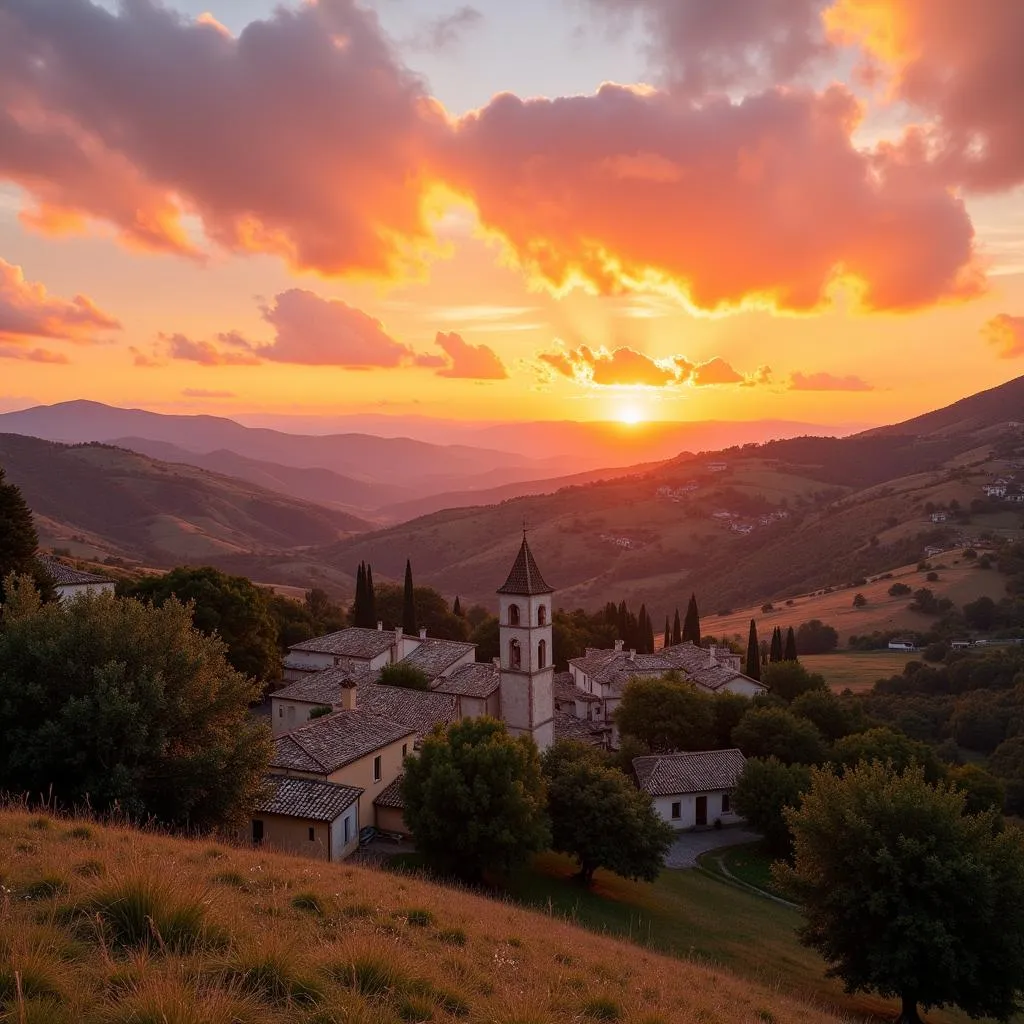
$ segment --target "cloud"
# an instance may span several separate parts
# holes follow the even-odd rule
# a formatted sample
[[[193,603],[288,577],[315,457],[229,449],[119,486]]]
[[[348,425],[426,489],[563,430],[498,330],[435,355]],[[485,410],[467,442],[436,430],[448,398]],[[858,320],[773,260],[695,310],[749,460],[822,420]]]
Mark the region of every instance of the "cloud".
[[[806,374],[799,372],[793,372],[790,377],[789,390],[796,391],[833,391],[864,392],[874,390],[874,386],[855,375],[838,376],[827,372],[817,372]]]
[[[483,14],[476,8],[466,5],[447,15],[441,16],[428,22],[411,40],[411,44],[414,48],[435,53],[441,53],[452,49],[459,43],[467,32],[479,26],[483,19]]]
[[[101,331],[118,330],[121,325],[115,318],[103,312],[86,296],[76,295],[69,301],[50,296],[43,285],[27,281],[21,268],[0,260],[0,340],[21,341],[31,338],[44,338],[83,343],[94,342]],[[59,361],[54,359],[40,361]]]
[[[142,368],[157,368],[165,365],[164,361],[156,354],[152,355],[145,352],[136,346],[129,346],[128,351],[133,355],[133,365]]]
[[[185,388],[181,393],[183,397],[202,399],[228,399],[237,397],[234,392],[223,390],[211,390],[196,388]]]
[[[165,342],[168,355],[173,359],[189,361],[205,366],[254,366],[261,362],[260,358],[252,352],[240,352],[226,351],[205,340],[194,340],[180,333],[162,335],[161,340]],[[152,363],[140,362],[136,354],[136,365],[155,365]]]
[[[447,358],[446,365],[437,371],[437,376],[455,379],[499,380],[508,379],[508,373],[503,363],[493,349],[484,344],[474,345],[467,343],[458,333],[444,333],[438,332],[435,342],[442,350]]]
[[[982,328],[982,334],[995,349],[999,358],[1010,359],[1024,356],[1024,316],[1013,316],[1006,314],[999,314],[988,321]]]
[[[278,295],[272,304],[263,310],[264,319],[276,330],[275,342],[253,349],[262,357],[272,361],[308,365],[337,366],[355,369],[397,367],[411,357],[410,349],[388,335],[379,321],[339,300],[328,300],[302,289],[292,289]]]
[[[0,359],[13,359],[47,364],[66,365],[70,363],[70,359],[64,354],[38,348],[32,349],[27,349],[11,346],[0,346]]]
[[[152,0],[121,4],[116,14],[86,0],[41,4],[34,0],[6,0],[0,8],[0,176],[21,185],[36,205],[26,216],[35,227],[49,231],[80,229],[92,220],[111,224],[132,247],[197,255],[197,246],[185,229],[185,215],[196,218],[206,238],[231,251],[276,254],[296,267],[334,274],[355,271],[391,276],[416,259],[415,249],[431,242],[423,207],[429,139],[445,122],[418,79],[399,62],[373,14],[351,0],[324,0],[290,9],[281,4],[267,20],[251,22],[236,38],[208,19],[191,21]]]
[[[698,96],[741,86],[773,84],[790,80],[829,49],[819,14],[828,0],[656,0],[590,0],[592,6],[621,22],[639,16],[650,40],[650,54],[661,78],[681,95]]]
[[[690,382],[695,386],[709,386],[735,384],[744,382],[745,378],[723,359],[717,357],[709,361],[694,367],[690,377]]]
[[[934,153],[934,164],[946,180],[981,190],[1002,190],[1024,183],[1024,132],[1021,128],[1021,111],[1024,107],[1024,76],[1021,72],[1021,47],[1024,36],[1024,5],[1016,0],[1000,0],[976,5],[958,0],[836,0],[824,17],[835,39],[860,45],[887,78],[894,95],[935,120],[923,133]]]
[[[850,140],[860,117],[856,100],[839,86],[822,93],[774,90],[733,103],[724,98],[696,106],[665,92],[606,84],[594,95],[524,101],[507,93],[460,120],[444,171],[451,185],[474,202],[484,225],[502,237],[514,259],[536,279],[556,291],[581,283],[603,294],[657,288],[680,291],[700,310],[719,310],[754,302],[787,311],[809,311],[828,304],[837,281],[852,281],[866,310],[908,310],[978,294],[983,284],[975,260],[973,227],[962,201],[941,184],[908,151],[859,151]]]

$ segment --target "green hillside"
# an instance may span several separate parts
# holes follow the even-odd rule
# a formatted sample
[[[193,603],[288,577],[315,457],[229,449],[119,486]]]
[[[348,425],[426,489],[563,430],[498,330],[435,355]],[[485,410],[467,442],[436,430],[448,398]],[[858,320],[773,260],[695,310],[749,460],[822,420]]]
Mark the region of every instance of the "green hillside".
[[[351,514],[292,499],[234,479],[184,465],[163,463],[123,449],[97,444],[70,446],[18,435],[0,434],[0,461],[10,482],[18,485],[35,514],[43,545],[64,547],[81,556],[113,555],[162,565],[206,561],[241,552],[266,552],[325,545],[369,525]]]

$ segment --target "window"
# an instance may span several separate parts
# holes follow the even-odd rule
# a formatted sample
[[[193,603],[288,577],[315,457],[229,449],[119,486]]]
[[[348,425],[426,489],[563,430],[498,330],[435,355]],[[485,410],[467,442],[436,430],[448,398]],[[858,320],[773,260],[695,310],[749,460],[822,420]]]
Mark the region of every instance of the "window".
[[[373,767],[373,780],[378,783],[382,777],[381,758],[380,754],[374,758]]]
[[[538,607],[538,626],[544,626],[547,624],[547,615],[546,608],[543,604]]]
[[[519,670],[521,667],[521,651],[519,643],[517,639],[512,639],[509,643],[509,667],[514,670]]]
[[[403,743],[402,748],[402,756],[404,759],[407,755],[407,743]]]
[[[259,845],[263,841],[264,835],[264,821],[255,818],[252,822],[252,840],[255,845]]]
[[[729,813],[731,809],[730,804],[730,796],[727,792],[722,795],[721,809],[723,814]]]
[[[546,641],[542,639],[538,644],[538,670],[542,670],[546,667],[547,659]]]
[[[279,718],[283,718],[284,716],[284,709],[283,705],[279,705]]]
[[[350,828],[350,819],[347,815],[343,820],[343,842],[346,846],[349,842],[351,837]]]
[[[517,604],[513,604],[509,606],[508,613],[508,624],[512,626],[520,626],[520,610]]]
[[[308,827],[308,839],[310,843],[315,841],[315,827]]]
[[[681,802],[677,801],[672,803],[671,808],[671,818],[677,820],[681,818]]]

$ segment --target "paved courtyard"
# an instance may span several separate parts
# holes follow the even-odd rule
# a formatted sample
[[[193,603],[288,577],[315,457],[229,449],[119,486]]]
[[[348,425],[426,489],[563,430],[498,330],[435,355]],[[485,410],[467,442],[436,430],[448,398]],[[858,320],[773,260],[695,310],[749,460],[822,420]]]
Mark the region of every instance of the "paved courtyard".
[[[698,856],[712,850],[757,841],[761,838],[757,833],[741,828],[728,828],[719,830],[713,829],[696,832],[683,832],[678,835],[665,859],[665,867],[677,869],[688,869],[696,866]]]

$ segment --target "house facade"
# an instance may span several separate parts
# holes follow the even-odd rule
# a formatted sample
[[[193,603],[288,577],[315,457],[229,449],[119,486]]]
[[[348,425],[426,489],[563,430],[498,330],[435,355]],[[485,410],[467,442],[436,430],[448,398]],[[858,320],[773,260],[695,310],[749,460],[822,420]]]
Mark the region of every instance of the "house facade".
[[[742,820],[733,807],[733,793],[745,763],[744,755],[737,749],[655,755],[633,758],[633,768],[638,786],[650,795],[656,812],[674,829],[683,830],[737,824]]]
[[[52,581],[59,599],[63,601],[87,594],[111,593],[115,591],[116,581],[108,577],[75,569],[54,558],[44,556],[38,559]]]

